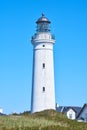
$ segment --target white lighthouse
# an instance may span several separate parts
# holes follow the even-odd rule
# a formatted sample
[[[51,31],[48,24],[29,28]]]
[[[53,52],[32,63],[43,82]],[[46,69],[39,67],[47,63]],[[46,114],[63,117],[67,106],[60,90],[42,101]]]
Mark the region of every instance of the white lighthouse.
[[[36,22],[37,26],[36,33],[32,36],[32,40],[31,41],[33,45],[33,67],[32,84],[32,92],[31,107],[31,111],[32,113],[42,111],[48,109],[55,109],[55,95],[54,78],[54,69],[53,52],[53,46],[55,42],[55,40],[53,36],[50,32],[50,26],[49,26],[51,22],[47,19],[43,13],[42,15]]]

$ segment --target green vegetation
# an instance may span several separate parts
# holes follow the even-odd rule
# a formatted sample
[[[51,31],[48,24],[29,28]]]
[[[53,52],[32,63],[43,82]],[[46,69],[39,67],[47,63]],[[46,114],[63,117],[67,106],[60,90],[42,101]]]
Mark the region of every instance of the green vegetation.
[[[15,114],[7,116],[0,116],[0,130],[87,130],[87,123],[82,123],[75,121],[74,121],[67,119],[67,117],[63,114],[57,112],[53,110],[46,110],[48,111],[38,112],[40,113],[31,114],[27,112],[22,113],[19,115]]]

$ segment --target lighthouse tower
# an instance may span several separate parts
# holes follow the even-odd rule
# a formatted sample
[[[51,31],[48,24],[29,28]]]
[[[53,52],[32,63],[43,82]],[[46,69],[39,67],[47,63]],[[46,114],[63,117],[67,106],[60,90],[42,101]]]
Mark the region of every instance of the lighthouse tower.
[[[43,13],[41,17],[36,21],[37,26],[36,33],[32,36],[32,40],[31,41],[33,45],[33,67],[32,84],[32,90],[31,107],[31,111],[32,113],[42,111],[48,109],[55,109],[55,96],[54,79],[54,70],[53,53],[53,46],[55,42],[55,40],[53,36],[50,32],[50,26],[49,26],[51,22],[47,19]]]

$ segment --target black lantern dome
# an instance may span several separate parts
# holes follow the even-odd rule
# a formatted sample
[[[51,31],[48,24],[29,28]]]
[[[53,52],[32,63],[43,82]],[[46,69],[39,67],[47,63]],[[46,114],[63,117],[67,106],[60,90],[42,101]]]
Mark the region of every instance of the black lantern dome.
[[[36,21],[37,25],[39,23],[45,22],[46,23],[51,23],[48,18],[45,17],[44,13],[42,13],[42,17],[41,17]]]
[[[48,18],[47,19],[43,13],[42,12],[42,17],[41,17],[36,21],[37,27],[37,32],[49,32],[50,30],[49,24],[51,23]]]

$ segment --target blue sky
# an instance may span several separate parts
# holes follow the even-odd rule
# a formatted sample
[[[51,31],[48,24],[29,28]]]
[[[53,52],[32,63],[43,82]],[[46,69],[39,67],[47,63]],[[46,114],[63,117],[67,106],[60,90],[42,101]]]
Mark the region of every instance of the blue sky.
[[[35,32],[36,26],[35,22],[40,16],[43,11],[47,17],[51,20],[51,29],[56,38],[56,42],[54,46],[54,52],[55,74],[55,84],[56,98],[56,102],[60,105],[66,105],[81,106],[85,103],[87,103],[87,1],[85,0],[4,0],[0,2],[0,107],[2,107],[5,113],[11,113],[15,111],[19,113],[28,110],[30,110],[31,98],[32,75],[33,48],[31,42],[31,37]]]

